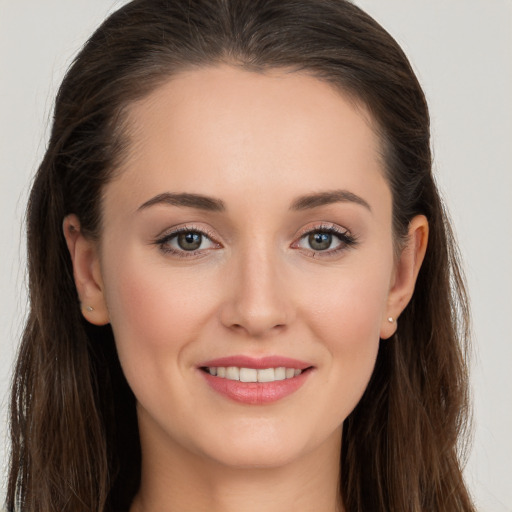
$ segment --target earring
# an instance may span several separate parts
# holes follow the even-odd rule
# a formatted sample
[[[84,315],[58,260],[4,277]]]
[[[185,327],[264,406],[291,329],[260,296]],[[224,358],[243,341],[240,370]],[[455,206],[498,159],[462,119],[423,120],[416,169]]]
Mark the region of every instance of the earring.
[[[94,308],[90,306],[86,306],[85,310],[86,309],[89,313],[90,312],[94,311]]]
[[[389,323],[393,323],[394,321],[393,317],[388,317],[388,319],[387,319]]]

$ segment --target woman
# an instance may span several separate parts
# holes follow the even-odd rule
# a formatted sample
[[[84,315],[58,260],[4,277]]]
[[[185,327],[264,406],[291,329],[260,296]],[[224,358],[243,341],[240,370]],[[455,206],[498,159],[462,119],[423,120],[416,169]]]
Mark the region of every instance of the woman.
[[[58,95],[50,144],[33,186],[28,213],[29,272],[31,287],[31,310],[19,356],[12,402],[13,446],[7,509],[38,510],[270,510],[473,510],[462,479],[456,444],[463,427],[467,396],[463,355],[467,309],[450,232],[431,173],[428,112],[424,96],[405,56],[390,36],[367,15],[345,1],[195,1],[135,0],[112,15],[90,39],[67,74]]]

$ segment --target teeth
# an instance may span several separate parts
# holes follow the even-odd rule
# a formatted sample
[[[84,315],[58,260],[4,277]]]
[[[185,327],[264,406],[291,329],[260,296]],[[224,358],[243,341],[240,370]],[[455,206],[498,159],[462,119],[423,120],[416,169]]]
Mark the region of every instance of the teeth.
[[[286,369],[283,367],[279,367],[275,369],[275,380],[285,380],[286,376]]]
[[[240,367],[239,376],[239,380],[242,382],[257,382],[257,369],[241,368]]]
[[[242,382],[271,382],[288,379],[298,376],[302,373],[302,369],[287,368],[283,367],[259,369],[249,368],[227,367],[210,367],[206,369],[211,375],[230,380],[238,380]]]
[[[257,374],[258,382],[273,382],[275,379],[275,372],[273,368],[269,368],[267,369],[261,369],[257,370]]]
[[[237,367],[227,367],[226,370],[226,378],[230,380],[240,380],[240,369]]]

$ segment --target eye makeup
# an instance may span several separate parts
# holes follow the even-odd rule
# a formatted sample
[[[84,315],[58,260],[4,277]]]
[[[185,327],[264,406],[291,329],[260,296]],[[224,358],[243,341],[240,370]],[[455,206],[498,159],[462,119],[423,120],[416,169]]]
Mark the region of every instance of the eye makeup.
[[[348,230],[331,223],[322,223],[318,225],[309,226],[299,232],[298,238],[289,247],[301,251],[307,256],[317,258],[335,257],[348,248],[354,247],[357,243],[356,237]],[[208,230],[201,227],[190,225],[186,225],[174,229],[157,238],[154,242],[165,255],[175,256],[179,258],[191,258],[205,256],[209,251],[223,248],[222,244],[216,240],[215,234]]]
[[[164,254],[175,256],[180,258],[195,257],[206,255],[207,252],[214,249],[220,249],[223,247],[220,243],[216,241],[214,233],[209,230],[191,225],[186,225],[174,229],[157,238],[154,242]]]
[[[332,223],[322,223],[319,225],[308,226],[300,232],[298,241],[293,243],[291,247],[297,249],[302,249],[305,255],[314,258],[326,258],[338,256],[342,252],[357,245],[357,238],[348,230]]]

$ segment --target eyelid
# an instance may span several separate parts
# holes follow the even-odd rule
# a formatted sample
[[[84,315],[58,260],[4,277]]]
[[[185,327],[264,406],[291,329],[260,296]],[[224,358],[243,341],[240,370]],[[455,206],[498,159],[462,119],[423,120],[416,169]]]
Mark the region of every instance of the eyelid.
[[[311,223],[300,229],[297,235],[297,238],[300,238],[307,234],[318,231],[333,231],[340,234],[345,234],[349,235],[351,234],[349,229],[340,226],[336,224],[331,222],[322,221],[318,223]]]
[[[216,240],[217,236],[214,231],[207,228],[192,224],[187,223],[187,224],[178,225],[164,230],[158,235],[155,237],[155,241],[164,239],[180,233],[187,232],[197,232],[202,234],[211,239],[217,243],[220,243]]]
[[[331,222],[326,222],[324,221],[319,223],[314,224],[310,224],[300,229],[296,237],[297,239],[301,239],[305,236],[315,232],[330,232],[340,236],[345,236],[348,238],[355,240],[355,236],[351,233],[349,229],[340,226],[336,224]]]

